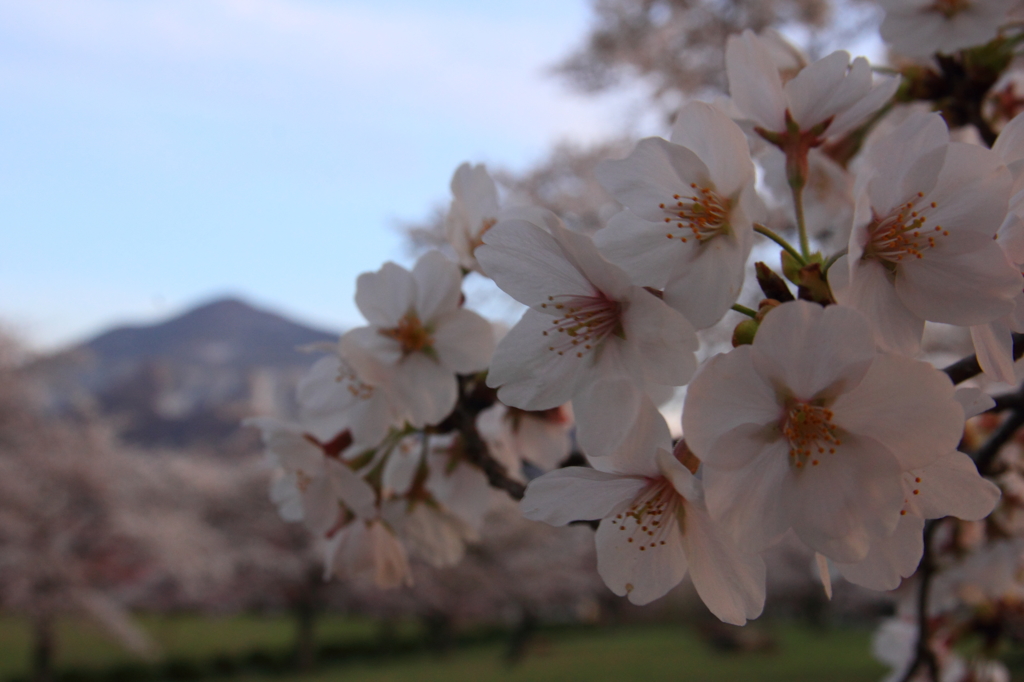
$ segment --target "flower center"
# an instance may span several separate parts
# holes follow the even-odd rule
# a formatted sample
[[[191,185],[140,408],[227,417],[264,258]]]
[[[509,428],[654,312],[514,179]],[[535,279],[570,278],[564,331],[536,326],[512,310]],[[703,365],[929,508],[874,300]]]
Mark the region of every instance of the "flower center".
[[[670,239],[678,239],[685,244],[691,238],[701,243],[721,234],[726,234],[730,231],[728,221],[730,204],[729,200],[718,195],[714,190],[691,183],[690,187],[692,194],[686,195],[674,194],[671,202],[659,203],[659,208],[665,213],[664,222],[675,228],[675,233],[670,232],[665,235]]]
[[[680,496],[667,478],[661,477],[649,481],[648,485],[644,487],[628,509],[611,519],[612,525],[627,534],[627,543],[634,545],[642,552],[666,545],[666,537],[677,527],[676,522],[682,523],[683,517],[683,507],[680,503]]]
[[[356,399],[366,401],[372,398],[374,391],[374,386],[368,384],[362,380],[351,366],[343,359],[339,358],[340,362],[336,379],[337,382],[344,384],[349,393]]]
[[[948,236],[949,233],[940,226],[926,227],[927,217],[924,213],[925,208],[917,209],[917,202],[924,197],[923,193],[919,193],[915,198],[898,207],[883,219],[875,215],[868,228],[869,240],[864,249],[863,259],[874,259],[882,262],[893,273],[899,262],[909,258],[922,259],[925,251],[936,246],[938,236]],[[934,201],[929,206],[932,210],[938,206]]]
[[[548,302],[541,304],[541,308],[548,310],[555,316],[551,327],[543,332],[543,336],[552,337],[548,350],[563,355],[566,351],[573,352],[580,358],[587,352],[600,345],[606,337],[613,333],[624,339],[625,335],[621,322],[622,305],[599,292],[592,296],[578,296],[570,295],[548,296]]]
[[[801,402],[795,402],[789,409],[783,422],[782,431],[790,444],[789,457],[791,465],[799,469],[803,468],[809,461],[812,466],[816,466],[820,463],[818,457],[826,453],[834,454],[841,441],[838,436],[838,430],[832,420],[834,415],[830,409]]]
[[[379,330],[380,334],[398,341],[402,349],[403,357],[418,351],[431,351],[434,340],[431,335],[431,330],[420,321],[415,311],[410,310],[400,320],[397,326],[393,328]]]
[[[947,19],[951,19],[957,15],[969,9],[971,5],[971,0],[935,0],[931,6],[927,8],[929,11],[941,14]]]

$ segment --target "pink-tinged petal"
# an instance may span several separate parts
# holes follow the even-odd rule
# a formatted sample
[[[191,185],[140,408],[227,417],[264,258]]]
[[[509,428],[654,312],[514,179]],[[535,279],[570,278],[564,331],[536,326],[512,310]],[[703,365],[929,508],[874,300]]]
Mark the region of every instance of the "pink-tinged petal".
[[[380,485],[382,489],[382,497],[387,498],[405,495],[410,489],[419,469],[422,458],[422,445],[419,439],[415,437],[407,437],[391,450],[387,457],[380,479]]]
[[[671,142],[690,149],[705,163],[716,191],[723,196],[731,197],[740,191],[744,185],[754,181],[754,169],[745,135],[738,125],[714,107],[702,102],[690,102],[679,111],[672,131]]]
[[[435,352],[443,365],[460,374],[476,372],[487,368],[495,348],[493,329],[488,321],[476,313],[463,309],[456,309],[437,321],[433,334]]]
[[[495,215],[498,209],[498,198],[496,185],[488,173],[484,165],[472,165],[465,162],[458,167],[451,180],[450,189],[455,198],[469,205],[473,206],[476,212],[482,215]]]
[[[804,402],[819,397],[832,397],[849,390],[861,381],[876,354],[871,330],[863,316],[854,309],[843,306],[824,307],[805,301],[794,301],[777,307],[766,315],[758,330],[751,355],[755,367],[762,376],[791,392],[791,397]]]
[[[658,470],[653,456],[658,447],[671,449],[671,435],[666,421],[649,397],[640,389],[627,380],[611,378],[588,383],[572,398],[577,427],[577,439],[582,450],[596,469],[625,474],[657,476]]]
[[[1007,164],[1024,159],[1024,115],[1018,114],[1004,126],[992,148],[1003,160]]]
[[[994,380],[1011,384],[1016,382],[1014,367],[1012,332],[1003,319],[998,319],[984,325],[975,325],[970,327],[972,341],[979,364],[984,372]]]
[[[485,515],[490,507],[493,492],[489,485],[485,474],[477,467],[462,463],[450,470],[450,461],[445,453],[435,451],[428,455],[429,473],[425,486],[434,498],[475,532],[479,532]]]
[[[351,468],[335,460],[328,459],[326,463],[326,474],[337,497],[347,508],[361,518],[370,518],[375,514],[376,506],[376,496],[372,487],[360,476],[353,472]]]
[[[590,236],[568,230],[560,223],[552,226],[551,231],[562,250],[564,257],[599,291],[614,300],[620,300],[625,297],[632,287],[629,277],[622,269],[608,261],[600,252]]]
[[[742,424],[750,423],[763,425],[778,422],[783,416],[782,406],[778,404],[775,389],[756,372],[751,356],[751,346],[741,346],[728,353],[715,356],[702,366],[688,388],[684,405],[682,424],[688,446],[700,459],[706,461],[711,453],[713,444],[721,435]]]
[[[695,354],[699,344],[694,328],[685,317],[645,290],[634,287],[621,317],[626,339],[624,346],[629,347],[640,375],[648,382],[673,386],[685,385],[692,377],[697,367]]]
[[[908,310],[897,293],[884,266],[876,260],[859,260],[851,262],[844,255],[829,270],[828,277],[833,293],[840,304],[851,307],[861,312],[872,325],[876,341],[883,349],[908,355],[915,355],[919,349],[924,327],[924,319]]]
[[[897,457],[902,469],[919,468],[934,460],[940,453],[955,449],[961,437],[964,423],[962,407],[954,400],[954,388],[947,375],[927,363],[895,355],[879,354],[865,377],[855,389],[839,397],[831,406],[834,415],[833,422],[842,430],[862,436],[868,436],[880,442]]]
[[[556,526],[561,526],[577,520],[595,520],[602,519],[628,505],[648,483],[642,476],[626,476],[602,472],[582,467],[569,467],[550,472],[530,482],[520,506],[523,516],[531,520],[540,521]]]
[[[630,602],[640,605],[646,604],[664,595],[682,580],[687,571],[687,558],[683,549],[678,525],[674,517],[665,521],[661,539],[667,544],[650,547],[647,534],[635,529],[615,525],[607,519],[602,521],[595,535],[598,571],[605,583],[615,594],[628,597]]]
[[[875,142],[866,152],[867,167],[873,169],[874,174],[868,184],[871,205],[878,214],[884,216],[919,192],[926,194],[932,190],[942,170],[949,138],[948,128],[940,115],[933,113],[914,112],[891,133]]]
[[[704,462],[701,469],[707,506],[713,519],[739,546],[748,548],[752,551],[760,551],[775,542],[790,526],[783,499],[783,487],[790,473],[788,458],[789,445],[782,440],[767,447],[749,466],[733,471],[719,469]]]
[[[387,388],[389,397],[410,424],[418,428],[423,426],[436,424],[443,420],[455,406],[458,391],[456,377],[451,371],[441,366],[434,360],[421,353],[412,353],[396,366],[394,380]]]
[[[861,98],[854,104],[837,115],[827,130],[827,134],[833,138],[843,135],[859,125],[870,115],[882,108],[895,94],[900,84],[902,79],[896,76],[881,76],[876,79],[868,94]],[[854,62],[855,67],[863,58],[858,58]]]
[[[769,50],[752,31],[746,30],[741,36],[729,36],[726,46],[726,66],[730,94],[735,105],[758,125],[772,131],[783,131],[785,127],[785,114],[787,103],[779,73]]]
[[[908,514],[902,516],[895,530],[890,536],[874,540],[867,555],[862,561],[855,563],[835,563],[836,567],[844,578],[855,584],[879,591],[896,589],[903,578],[908,577],[916,571],[923,552],[923,535],[924,519]]]
[[[814,550],[834,560],[849,563],[860,561],[866,556],[872,539],[890,534],[897,524],[903,503],[903,495],[900,483],[900,466],[895,456],[881,443],[867,436],[844,434],[834,454],[827,453],[818,459],[820,464],[791,470],[783,488],[777,492],[783,499],[791,524],[799,538]]]
[[[911,488],[910,499],[922,516],[927,519],[952,516],[969,521],[982,520],[992,512],[1001,495],[999,488],[990,481],[980,476],[973,461],[968,455],[951,449],[930,465],[910,472],[907,477],[914,477],[906,482]],[[914,490],[920,491],[915,496]]]
[[[338,499],[330,482],[327,477],[320,477],[307,482],[301,496],[303,512],[302,518],[306,526],[315,536],[322,537],[337,523],[341,510]]]
[[[990,239],[981,249],[952,256],[936,254],[912,261],[900,267],[895,283],[896,292],[907,309],[923,319],[962,326],[984,324],[1013,312],[1015,298],[1022,288],[1021,272],[1010,263],[1001,247]]]
[[[857,82],[848,83],[849,77],[847,73],[850,61],[850,54],[844,51],[836,51],[812,63],[802,70],[784,86],[784,92],[788,100],[790,113],[801,130],[808,130],[848,106],[867,93],[870,82],[870,71],[866,75],[866,80],[861,73]]]
[[[958,387],[955,392],[954,398],[961,406],[964,411],[964,418],[969,419],[990,409],[995,406],[995,400],[990,396],[978,388],[970,387]]]
[[[765,566],[760,557],[754,552],[744,552],[713,523],[702,503],[685,502],[684,506],[683,537],[684,550],[688,559],[691,578],[699,596],[712,613],[722,621],[736,625],[742,625],[749,619],[757,618],[763,609],[765,594]]]
[[[386,328],[396,326],[401,318],[415,306],[417,298],[417,285],[412,273],[391,261],[385,263],[377,272],[362,273],[358,278],[355,299],[356,304],[364,316],[371,324]]]
[[[461,276],[458,266],[438,251],[430,251],[418,258],[412,272],[417,284],[416,310],[420,319],[425,323],[432,321],[437,317],[453,312],[458,308],[461,298]]]
[[[486,232],[483,238],[484,245],[476,249],[474,254],[487,276],[491,277],[504,291],[520,302],[532,306],[547,301],[548,296],[561,294],[592,295],[595,287],[565,257],[561,248],[551,234],[534,223],[518,219],[502,220]]]
[[[402,344],[397,340],[381,332],[381,328],[374,326],[366,326],[348,330],[339,340],[339,348],[360,376],[372,377],[373,383],[383,383],[389,372],[388,368],[400,362],[403,356]]]
[[[921,206],[927,218],[925,228],[941,233],[935,240],[935,247],[924,254],[926,259],[934,253],[948,256],[973,250],[987,244],[995,237],[1006,217],[1012,181],[1012,177],[998,155],[985,148],[965,143],[950,143],[943,166],[934,189],[922,202],[935,202],[936,208]]]
[[[784,438],[777,421],[766,424],[747,423],[739,425],[724,434],[713,443],[708,458],[716,468],[727,471],[734,471],[750,465],[767,448],[774,445]]]
[[[499,398],[505,404],[527,410],[540,410],[553,408],[568,402],[576,392],[579,382],[591,363],[589,355],[582,359],[571,353],[559,355],[557,351],[549,350],[550,337],[543,334],[552,328],[553,317],[533,310],[527,310],[522,319],[500,341],[494,355],[488,374],[487,385],[499,389]]]
[[[629,156],[620,160],[605,160],[595,169],[595,174],[602,185],[616,200],[636,214],[649,221],[662,222],[665,217],[665,205],[673,200],[677,194],[689,191],[692,182],[704,187],[712,184],[708,166],[694,151],[661,138],[653,137],[640,140]]]
[[[669,239],[663,223],[646,220],[626,209],[612,217],[605,228],[598,231],[594,237],[595,243],[606,258],[626,271],[635,285],[662,289],[670,276],[678,267],[679,262],[692,260],[693,251],[701,246],[694,240],[682,241],[676,238]]]
[[[717,323],[737,300],[741,291],[745,272],[745,263],[752,245],[752,232],[738,232],[733,234],[717,236],[696,246],[691,252],[691,259],[682,267],[677,267],[665,285],[664,299],[667,304],[680,312],[698,329],[705,329]]]

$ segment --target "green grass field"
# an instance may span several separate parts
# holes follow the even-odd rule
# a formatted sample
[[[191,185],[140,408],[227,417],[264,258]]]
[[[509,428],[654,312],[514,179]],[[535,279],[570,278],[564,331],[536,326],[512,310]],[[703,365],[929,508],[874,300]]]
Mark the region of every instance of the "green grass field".
[[[879,680],[886,670],[869,656],[870,632],[859,630],[832,629],[818,634],[794,625],[777,626],[758,624],[779,640],[774,653],[723,653],[712,650],[691,627],[679,625],[620,626],[614,629],[578,629],[542,631],[532,640],[524,660],[515,668],[504,664],[505,644],[499,641],[457,648],[444,655],[424,653],[335,664],[307,675],[294,674],[270,676],[242,674],[232,680],[281,680],[285,682],[326,682],[341,679],[354,682],[393,682],[516,681],[615,680],[671,680],[730,681],[845,682]],[[164,657],[207,661],[217,654],[238,655],[260,648],[282,651],[292,643],[292,624],[287,618],[267,617],[204,618],[185,616],[168,618],[144,617],[140,621],[162,648]],[[81,621],[67,620],[60,623],[58,669],[83,668],[97,670],[134,660],[92,626]],[[0,618],[0,678],[27,673],[29,636],[25,621],[12,616]],[[319,642],[373,641],[380,629],[369,621],[328,616],[320,623]],[[412,637],[416,634],[412,626],[400,628],[400,637]]]

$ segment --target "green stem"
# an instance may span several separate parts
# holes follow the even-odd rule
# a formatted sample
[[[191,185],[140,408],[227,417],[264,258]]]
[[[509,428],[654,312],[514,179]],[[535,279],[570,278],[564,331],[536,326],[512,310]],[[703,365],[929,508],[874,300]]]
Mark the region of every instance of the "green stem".
[[[803,189],[802,185],[792,187],[792,191],[796,218],[800,241],[800,249],[804,262],[810,257],[810,249],[805,220],[802,193]]]
[[[834,263],[840,258],[848,253],[848,249],[845,248],[840,251],[830,256],[824,264],[822,268],[822,274],[825,275],[829,270]]]
[[[797,260],[802,266],[807,264],[807,258],[799,252],[783,238],[765,226],[755,222],[754,227],[754,231],[768,238],[773,241],[781,247]]]
[[[740,304],[732,304],[731,309],[737,312],[744,314],[753,319],[756,319],[757,312],[754,310]]]

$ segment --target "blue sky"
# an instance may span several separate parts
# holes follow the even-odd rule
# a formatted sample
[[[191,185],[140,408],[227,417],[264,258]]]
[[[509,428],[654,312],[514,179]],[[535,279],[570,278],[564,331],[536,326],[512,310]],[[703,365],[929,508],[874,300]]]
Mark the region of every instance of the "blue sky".
[[[235,294],[317,325],[339,328],[362,321],[352,302],[355,276],[390,259],[406,262],[394,221],[419,218],[447,198],[449,175],[463,159],[523,169],[559,139],[591,140],[616,132],[626,118],[625,98],[596,100],[573,95],[546,70],[582,40],[590,18],[587,0],[522,0],[500,3],[394,0],[331,2],[311,0],[0,0],[0,321],[37,348],[56,348],[118,323],[160,320],[216,295]]]

